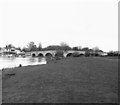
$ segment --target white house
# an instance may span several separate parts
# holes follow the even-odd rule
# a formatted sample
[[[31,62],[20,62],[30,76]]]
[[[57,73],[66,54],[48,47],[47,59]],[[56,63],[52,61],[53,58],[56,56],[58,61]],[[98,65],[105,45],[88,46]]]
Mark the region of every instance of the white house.
[[[105,52],[102,52],[101,55],[102,56],[106,56],[109,55]]]
[[[7,48],[5,47],[3,47],[0,51],[0,53],[9,52],[15,53],[17,54],[24,53],[22,52],[16,48],[5,49]]]

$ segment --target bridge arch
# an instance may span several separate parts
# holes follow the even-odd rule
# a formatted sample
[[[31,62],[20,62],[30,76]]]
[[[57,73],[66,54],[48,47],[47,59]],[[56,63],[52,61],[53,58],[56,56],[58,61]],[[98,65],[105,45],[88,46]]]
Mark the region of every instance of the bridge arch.
[[[45,54],[46,57],[52,57],[53,55],[52,54],[48,52],[48,53]]]
[[[44,56],[41,52],[40,54],[39,52],[38,57],[43,57]]]
[[[32,57],[36,57],[36,54],[34,53],[32,53]]]
[[[71,57],[73,54],[74,53],[69,53],[65,56],[67,57]]]

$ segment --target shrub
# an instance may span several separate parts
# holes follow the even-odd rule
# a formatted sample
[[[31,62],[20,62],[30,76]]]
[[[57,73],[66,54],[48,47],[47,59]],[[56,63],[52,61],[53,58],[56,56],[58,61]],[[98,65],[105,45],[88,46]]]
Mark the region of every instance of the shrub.
[[[89,54],[92,56],[100,56],[98,52],[93,52]]]
[[[71,55],[74,57],[79,57],[81,55],[77,52],[75,52]]]
[[[94,56],[94,53],[91,53],[91,56]]]
[[[60,60],[61,58],[57,56],[56,55],[55,60]]]
[[[107,56],[114,56],[114,54],[115,53],[111,52],[106,53],[109,55]]]
[[[57,57],[63,57],[63,51],[57,51],[55,55]]]
[[[85,51],[85,55],[86,57],[90,56],[90,52],[89,51]]]

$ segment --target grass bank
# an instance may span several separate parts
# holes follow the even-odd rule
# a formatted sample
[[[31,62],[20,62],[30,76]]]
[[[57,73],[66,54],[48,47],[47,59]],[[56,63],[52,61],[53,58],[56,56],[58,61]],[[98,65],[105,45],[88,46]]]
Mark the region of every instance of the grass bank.
[[[17,68],[10,70],[5,70],[4,69],[2,78],[3,80],[2,89],[3,99],[3,103],[85,103],[116,103],[117,101],[118,87],[118,60],[116,59],[111,59],[99,57],[79,57],[77,58],[69,58],[50,62],[46,65],[40,65],[23,67]]]

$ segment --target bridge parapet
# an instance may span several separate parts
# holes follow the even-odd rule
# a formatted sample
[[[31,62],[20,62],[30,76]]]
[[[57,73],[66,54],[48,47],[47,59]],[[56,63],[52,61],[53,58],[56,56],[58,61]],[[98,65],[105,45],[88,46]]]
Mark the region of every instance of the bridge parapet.
[[[26,55],[31,56],[40,56],[38,55],[46,56],[47,54],[51,54],[53,57],[56,53],[56,51],[52,50],[48,51],[38,51],[26,52],[25,56]]]
[[[41,55],[42,56],[47,56],[45,55],[50,54],[54,57],[57,52],[58,51],[52,50],[48,50],[50,51],[38,51],[26,52],[26,55],[31,56],[37,56]],[[72,54],[76,52],[80,54],[85,54],[85,51],[78,51],[70,50],[68,51],[64,51],[63,54],[64,58],[65,57],[69,54],[71,53]]]

